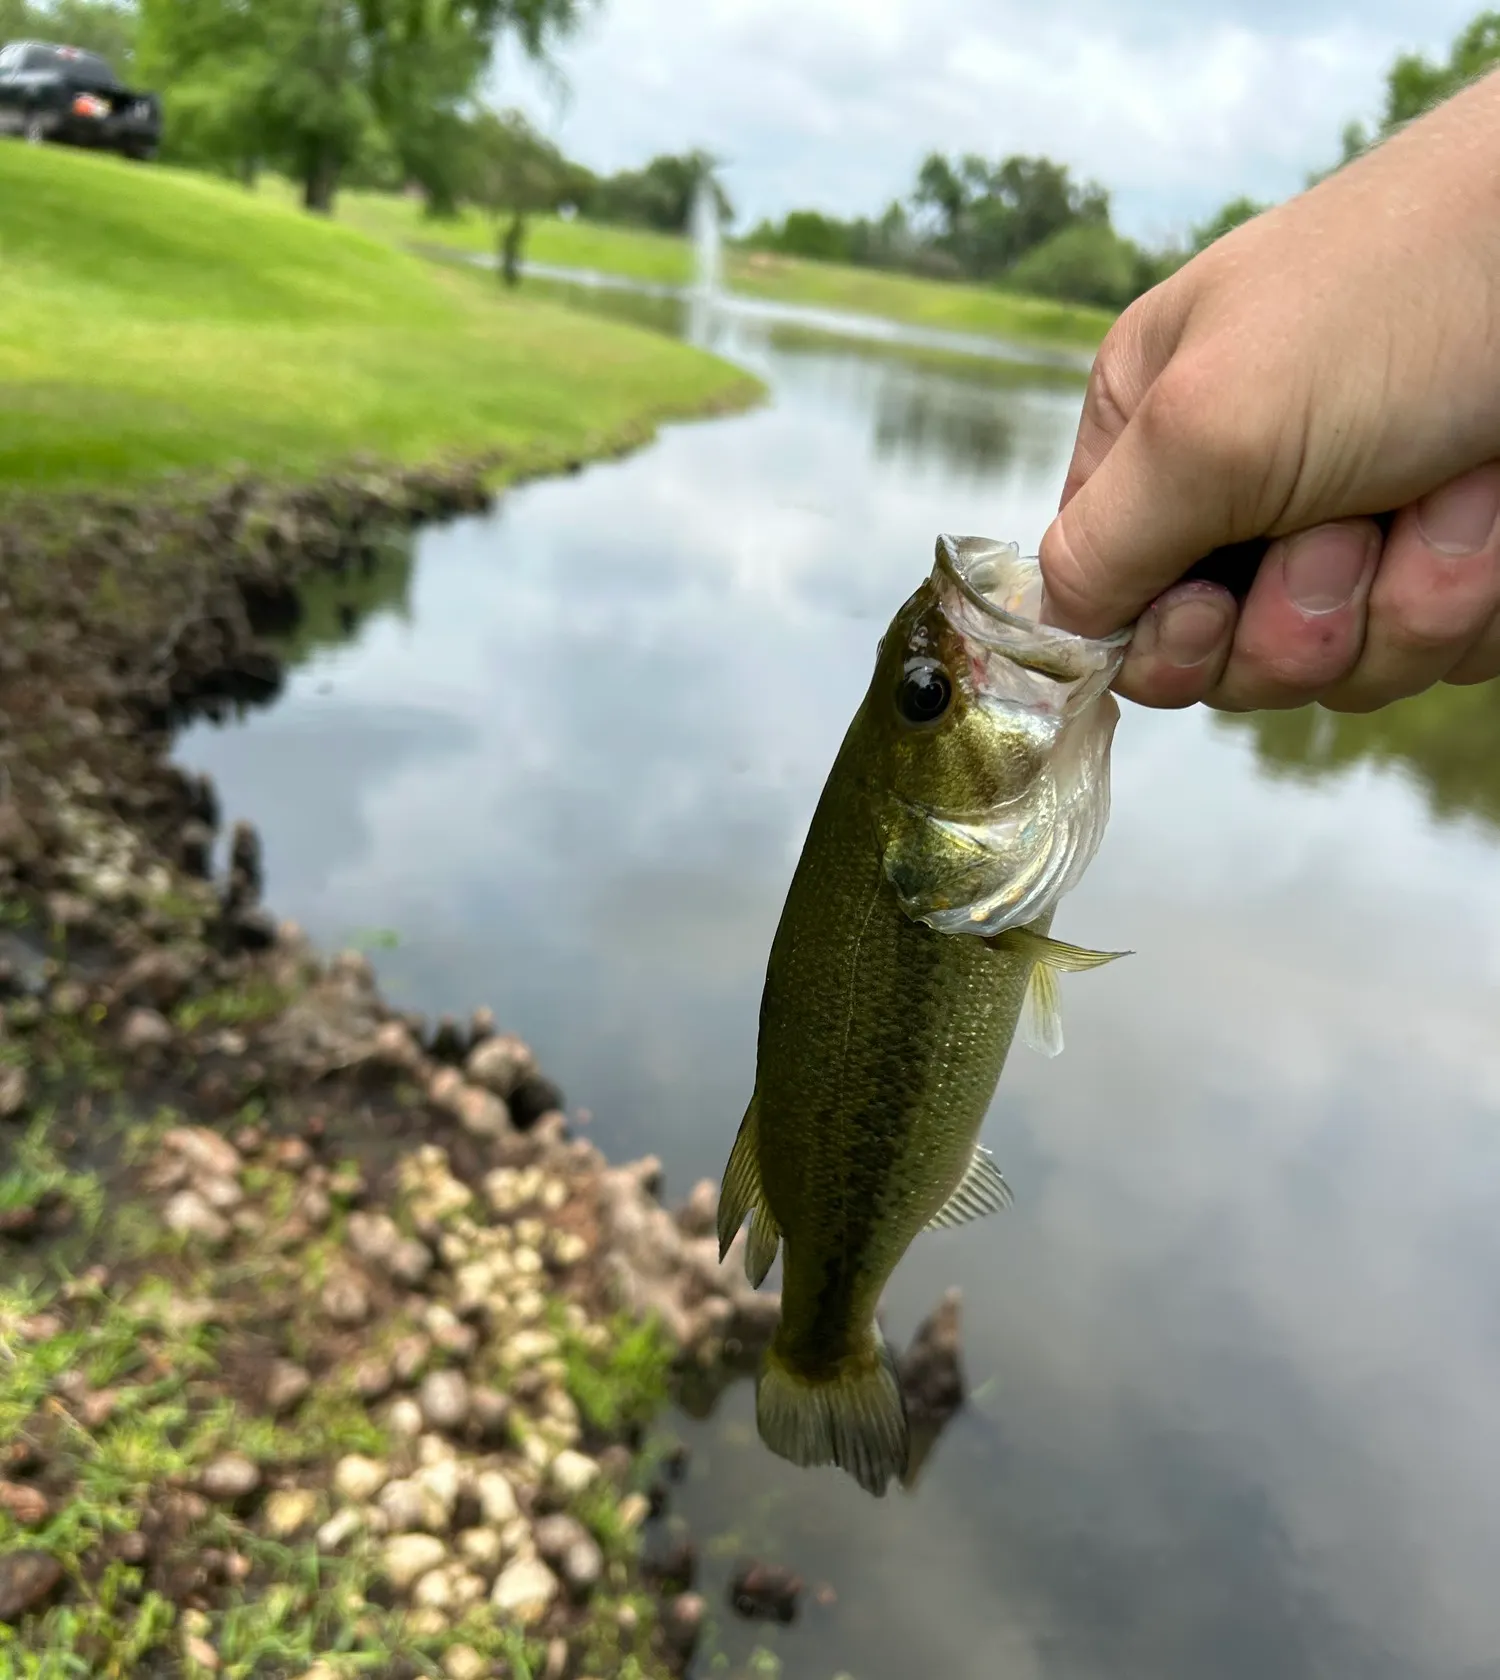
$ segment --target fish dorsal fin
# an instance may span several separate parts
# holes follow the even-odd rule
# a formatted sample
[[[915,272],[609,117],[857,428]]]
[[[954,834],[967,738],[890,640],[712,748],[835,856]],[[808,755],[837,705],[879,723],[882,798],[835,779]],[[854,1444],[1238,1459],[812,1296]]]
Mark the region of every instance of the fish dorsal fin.
[[[928,1229],[933,1230],[955,1227],[1010,1206],[1013,1201],[1013,1193],[986,1150],[976,1147],[973,1157],[962,1181],[942,1209],[929,1222]]]
[[[720,1194],[717,1221],[721,1263],[748,1213],[752,1220],[746,1254],[746,1273],[752,1285],[758,1288],[774,1261],[780,1241],[780,1230],[764,1198],[758,1155],[758,1125],[756,1104],[753,1097],[743,1120],[727,1165]]]
[[[1030,1048],[1047,1057],[1056,1057],[1064,1047],[1060,994],[1055,971],[1039,961],[1033,968],[1024,999],[1021,1029],[1023,1039]]]

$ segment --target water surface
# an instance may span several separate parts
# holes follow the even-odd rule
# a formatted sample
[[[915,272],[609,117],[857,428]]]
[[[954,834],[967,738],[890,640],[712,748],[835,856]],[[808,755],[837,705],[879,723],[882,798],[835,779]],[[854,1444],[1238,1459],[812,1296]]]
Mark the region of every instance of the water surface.
[[[1478,1680],[1500,1676],[1500,922],[1500,691],[1439,692],[1368,720],[1306,713],[1249,721],[1125,709],[1115,752],[1115,816],[1095,866],[1058,915],[1059,936],[1138,955],[1064,983],[1068,1050],[1053,1063],[1016,1049],[984,1132],[1018,1196],[1008,1215],[917,1242],[888,1293],[888,1330],[902,1342],[950,1283],[962,1286],[972,1404],[940,1442],[914,1494],[873,1503],[841,1476],[793,1471],[758,1446],[747,1386],[684,1430],[696,1451],[681,1505],[711,1546],[704,1581],[715,1602],[738,1550],[791,1564],[824,1592],[789,1630],[748,1629],[724,1615],[698,1673],[774,1669],[798,1680],[993,1680]],[[756,1009],[769,941],[819,787],[868,678],[879,633],[927,568],[938,529],[1036,542],[1056,501],[1082,386],[1045,370],[903,352],[744,320],[719,325],[721,347],[768,378],[774,400],[756,414],[671,429],[641,455],[512,493],[493,514],[430,531],[364,595],[358,629],[343,641],[330,597],[278,704],[237,726],[186,733],[179,757],[217,777],[228,810],[262,826],[273,902],[329,946],[389,928],[400,942],[373,955],[392,998],[433,1014],[484,1002],[531,1040],[609,1155],[660,1154],[672,1197],[721,1169],[752,1082]]]

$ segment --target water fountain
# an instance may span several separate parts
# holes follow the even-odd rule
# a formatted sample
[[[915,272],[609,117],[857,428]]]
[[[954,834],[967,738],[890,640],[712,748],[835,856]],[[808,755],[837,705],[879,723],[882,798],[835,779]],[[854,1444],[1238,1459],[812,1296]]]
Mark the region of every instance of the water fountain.
[[[706,347],[712,340],[722,292],[722,232],[718,200],[711,178],[705,173],[698,178],[691,206],[689,228],[694,254],[694,281],[688,296],[687,338],[694,344]]]

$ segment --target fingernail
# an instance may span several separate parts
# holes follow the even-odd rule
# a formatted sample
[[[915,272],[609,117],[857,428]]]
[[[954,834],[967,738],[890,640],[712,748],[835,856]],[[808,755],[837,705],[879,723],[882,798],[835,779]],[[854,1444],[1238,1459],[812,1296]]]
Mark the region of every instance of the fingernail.
[[[1194,595],[1176,600],[1157,603],[1148,616],[1156,624],[1154,645],[1148,642],[1146,649],[1174,668],[1185,669],[1199,665],[1213,654],[1228,628],[1228,604],[1215,596]]]
[[[1492,471],[1470,475],[1429,494],[1418,503],[1417,524],[1422,535],[1431,548],[1444,555],[1463,556],[1474,554],[1486,545],[1500,510],[1500,482]]]
[[[1286,589],[1293,604],[1306,614],[1321,615],[1340,609],[1349,602],[1361,582],[1373,548],[1370,532],[1338,525],[1315,528],[1289,539],[1283,564]]]

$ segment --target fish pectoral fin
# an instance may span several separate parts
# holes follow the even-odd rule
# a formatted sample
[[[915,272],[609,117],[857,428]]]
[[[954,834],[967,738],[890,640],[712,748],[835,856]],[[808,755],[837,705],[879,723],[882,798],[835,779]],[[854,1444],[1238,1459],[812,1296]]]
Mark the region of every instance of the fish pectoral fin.
[[[1058,1056],[1064,1047],[1060,994],[1055,970],[1040,962],[1033,967],[1024,1000],[1020,1032],[1028,1047],[1048,1057]]]
[[[1025,927],[1017,927],[989,937],[986,941],[992,948],[1027,957],[1049,969],[1065,972],[1077,972],[1092,969],[1132,954],[1128,951],[1112,952],[1095,951],[1057,940]]]
[[[945,1205],[929,1222],[927,1228],[933,1230],[955,1227],[1010,1206],[1014,1201],[1013,1193],[986,1150],[977,1147],[964,1177]]]
[[[721,1187],[717,1218],[720,1260],[725,1259],[731,1243],[748,1214],[752,1221],[746,1255],[746,1273],[752,1285],[758,1287],[771,1268],[780,1242],[780,1229],[764,1198],[758,1155],[758,1123],[756,1103],[752,1096],[732,1150]]]

